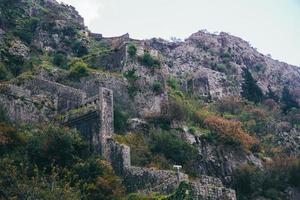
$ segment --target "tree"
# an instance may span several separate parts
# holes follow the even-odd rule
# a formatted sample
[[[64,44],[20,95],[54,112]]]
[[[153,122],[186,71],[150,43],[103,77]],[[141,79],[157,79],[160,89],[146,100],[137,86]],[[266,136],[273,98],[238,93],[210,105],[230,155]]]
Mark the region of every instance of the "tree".
[[[255,81],[248,69],[244,69],[243,72],[244,81],[242,85],[242,91],[241,95],[248,100],[257,103],[262,101],[264,97],[264,95],[261,89],[257,84],[257,83],[256,79]]]
[[[292,109],[293,108],[299,108],[299,106],[298,102],[294,99],[289,90],[286,85],[283,89],[282,93],[282,97],[281,100],[284,105],[283,106],[283,110],[285,113]]]
[[[0,81],[8,79],[7,78],[9,73],[7,69],[4,64],[0,63]]]
[[[63,69],[68,69],[68,64],[67,66],[68,60],[67,56],[64,53],[58,52],[54,54],[53,60],[53,64],[54,64],[59,67]]]
[[[157,95],[163,93],[163,86],[162,85],[159,81],[155,81],[153,84],[152,88],[156,95],[157,93]]]
[[[137,52],[137,49],[135,45],[132,44],[128,46],[128,53],[130,56],[131,57],[135,57]]]

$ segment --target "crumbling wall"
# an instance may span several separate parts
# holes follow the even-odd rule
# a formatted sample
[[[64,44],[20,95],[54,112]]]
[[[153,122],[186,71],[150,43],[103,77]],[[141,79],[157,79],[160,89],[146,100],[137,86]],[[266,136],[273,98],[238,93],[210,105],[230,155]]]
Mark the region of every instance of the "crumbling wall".
[[[100,134],[99,132],[100,137],[101,149],[101,154],[106,158],[110,157],[109,156],[109,151],[108,140],[111,138],[114,131],[113,126],[114,128],[113,119],[113,92],[110,90],[106,88],[100,88],[99,99],[99,108],[101,124],[100,129]]]
[[[96,69],[102,69],[107,70],[113,72],[118,72],[122,71],[123,65],[125,63],[126,57],[126,45],[123,45],[119,47],[106,52],[102,52],[97,54],[93,54],[93,55],[84,59],[87,64]]]
[[[235,191],[224,187],[220,180],[216,178],[206,176],[202,176],[202,177],[190,182],[191,188],[191,196],[193,200],[236,200],[236,196]]]
[[[131,40],[129,35],[128,33],[121,36],[117,37],[108,37],[102,38],[107,42],[108,42],[110,46],[114,49],[116,49],[123,45],[130,40]]]
[[[110,155],[109,160],[115,170],[116,174],[124,178],[124,184],[128,192],[136,192],[147,193],[156,192],[162,194],[169,194],[175,191],[179,184],[176,172],[169,170],[160,170],[142,167],[131,166],[130,153],[130,148],[124,144],[120,144],[112,139],[110,139],[109,142],[110,151]],[[197,179],[189,180],[187,175],[183,173],[179,173],[179,181],[186,181],[190,183],[192,192],[191,195],[193,199],[198,200],[236,200],[235,191],[224,187],[220,179],[208,176],[201,176]]]
[[[32,96],[31,91],[14,85],[6,84],[0,84],[0,105],[6,110],[9,117],[12,121],[17,122],[33,123],[49,121],[49,120],[55,113],[54,111],[55,109],[51,101],[47,101],[47,99],[43,96]]]
[[[37,78],[30,81],[29,81],[25,84],[25,88],[29,90],[34,94],[47,94],[50,98],[55,99],[56,103],[56,108],[58,113],[62,113],[72,109],[77,108],[82,104],[83,100],[86,96],[85,92],[78,90],[74,88],[63,85],[58,83],[43,79]]]
[[[128,192],[134,192],[138,191],[145,192],[158,192],[162,194],[167,194],[173,192],[178,186],[178,182],[176,172],[168,170],[159,170],[148,168],[141,167],[131,166],[130,148],[124,144],[120,144],[112,139],[109,142],[109,160],[115,170],[116,174],[124,178],[124,184],[126,187]],[[188,176],[186,174],[180,173],[180,180],[188,180]]]

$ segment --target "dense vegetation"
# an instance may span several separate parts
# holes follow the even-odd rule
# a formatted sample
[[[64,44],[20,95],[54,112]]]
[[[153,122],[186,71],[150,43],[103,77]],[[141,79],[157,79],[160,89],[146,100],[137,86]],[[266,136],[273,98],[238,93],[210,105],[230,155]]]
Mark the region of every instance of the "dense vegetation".
[[[267,198],[276,200],[283,199],[287,199],[285,192],[288,187],[300,188],[300,160],[296,158],[289,157],[287,158],[276,158],[273,162],[266,165],[266,169],[262,170],[250,165],[246,165],[235,172],[234,177],[234,182],[233,184],[237,191],[238,199],[252,199],[259,196],[263,196]]]
[[[146,50],[141,56],[139,47],[130,43],[126,50],[129,57],[128,61],[133,67],[124,66],[124,71],[120,70],[116,73],[127,87],[132,102],[138,94],[158,97],[163,94],[168,95],[167,111],[160,115],[153,114],[144,118],[150,130],[128,133],[128,120],[135,116],[126,109],[122,110],[118,103],[114,107],[114,120],[115,140],[130,146],[132,165],[164,169],[172,169],[172,164],[181,164],[184,172],[193,177],[198,176],[195,167],[199,158],[199,146],[187,142],[182,136],[184,132],[196,137],[213,149],[229,147],[244,155],[254,155],[264,163],[261,168],[248,164],[237,169],[233,175],[231,185],[237,192],[238,198],[242,200],[263,197],[271,199],[284,199],[288,188],[300,188],[300,174],[299,147],[285,144],[284,138],[277,133],[284,133],[289,140],[291,131],[299,132],[300,122],[299,90],[284,86],[281,95],[270,90],[265,95],[255,78],[252,71],[259,72],[265,67],[261,64],[253,64],[253,66],[243,70],[242,97],[227,97],[213,102],[210,96],[195,96],[181,90],[183,82],[175,77],[166,77],[159,71],[165,63],[162,55],[154,55]],[[0,199],[131,199],[190,199],[185,192],[190,186],[186,183],[182,183],[177,191],[167,197],[135,194],[130,194],[125,198],[126,192],[121,178],[115,175],[113,170],[107,161],[89,151],[86,142],[76,131],[50,124],[15,124],[9,120],[5,109],[0,106]],[[110,56],[118,51],[106,43],[87,36],[82,31],[83,27],[75,20],[70,20],[64,25],[58,23],[71,14],[58,9],[49,10],[43,6],[43,1],[30,1],[2,0],[0,7],[0,28],[6,31],[4,36],[0,38],[0,81],[15,83],[34,76],[42,69],[59,74],[57,81],[67,82],[71,85],[79,84],[82,78],[87,77],[96,72],[106,75],[110,73],[103,65],[112,60]],[[219,60],[210,60],[209,67],[228,76],[235,73],[232,63],[234,59],[231,50],[218,52]],[[36,9],[32,17],[25,10],[30,7]],[[39,45],[38,37],[44,37],[44,48]],[[150,77],[140,77],[144,73]]]
[[[88,151],[88,146],[78,133],[72,130],[52,125],[22,126],[16,126],[7,122],[7,119],[1,110],[0,139],[0,150],[1,154],[0,159],[0,197],[6,199],[104,199],[111,199],[124,196],[124,190],[121,179],[115,175],[110,165],[104,160]]]
[[[134,133],[124,136],[117,136],[117,140],[130,146],[132,151],[132,160],[134,165],[153,167],[161,169],[169,169],[172,164],[180,164],[184,166],[183,170],[191,176],[195,176],[193,165],[193,161],[197,158],[197,151],[193,145],[188,144],[181,139],[181,132],[170,128],[172,123],[177,122],[185,122],[189,127],[189,133],[196,134],[202,133],[200,136],[203,140],[217,146],[222,145],[231,146],[239,151],[250,152],[263,159],[272,158],[266,162],[263,170],[250,165],[243,166],[234,173],[232,185],[237,191],[238,199],[249,199],[260,196],[273,199],[283,199],[287,188],[291,187],[294,188],[299,188],[298,178],[300,174],[299,161],[298,157],[289,157],[291,151],[280,144],[280,137],[271,133],[275,130],[269,125],[276,121],[278,128],[285,129],[298,128],[300,122],[295,118],[299,112],[296,102],[292,100],[293,96],[285,91],[286,100],[281,102],[276,101],[268,95],[262,99],[250,101],[246,99],[233,97],[227,97],[213,103],[206,104],[180,91],[177,80],[169,79],[167,89],[169,96],[168,114],[164,116],[148,118],[151,128],[150,135],[138,134]],[[255,82],[252,82],[249,88],[256,88]],[[288,157],[280,160],[276,159],[277,156]],[[286,107],[290,107],[290,111],[286,111]]]

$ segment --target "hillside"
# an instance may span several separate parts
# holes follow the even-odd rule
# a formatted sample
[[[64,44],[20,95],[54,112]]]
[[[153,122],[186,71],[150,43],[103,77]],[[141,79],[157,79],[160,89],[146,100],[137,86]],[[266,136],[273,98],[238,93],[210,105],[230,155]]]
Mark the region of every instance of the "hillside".
[[[260,53],[243,39],[225,33],[213,34],[203,31],[196,32],[183,41],[168,41],[156,38],[145,40],[131,39],[129,35],[108,38],[90,31],[84,24],[84,20],[72,6],[60,4],[53,0],[2,0],[0,6],[0,159],[0,197],[4,199],[209,199],[300,199],[300,107],[300,71],[298,67],[274,60]],[[182,165],[179,174],[172,165]]]

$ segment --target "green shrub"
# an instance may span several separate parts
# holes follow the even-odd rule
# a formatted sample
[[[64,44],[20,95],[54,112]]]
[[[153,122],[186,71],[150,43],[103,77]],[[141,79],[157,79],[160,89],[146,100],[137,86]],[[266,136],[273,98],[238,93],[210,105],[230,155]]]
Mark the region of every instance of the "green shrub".
[[[124,73],[124,77],[127,78],[129,84],[127,90],[128,88],[128,92],[131,97],[135,96],[135,94],[136,94],[138,90],[138,86],[137,86],[136,82],[138,79],[139,78],[136,73],[136,68],[135,70],[134,68],[129,70]]]
[[[52,162],[53,163],[60,166],[71,166],[77,159],[86,154],[88,149],[86,144],[80,137],[78,133],[66,129],[62,129],[55,127],[49,126],[42,134],[42,132],[35,134],[35,136],[30,138],[28,142],[27,149],[28,156],[30,161],[38,166],[43,168],[47,168],[51,167]]]
[[[152,156],[150,151],[149,148],[149,144],[147,140],[143,135],[137,134],[128,134],[124,136],[118,135],[117,135],[114,139],[119,142],[128,145],[131,149],[131,159],[132,165],[137,166],[146,166],[150,164]]]
[[[191,160],[195,159],[197,156],[197,149],[193,146],[189,144],[188,144],[182,140],[174,133],[169,132],[165,131],[160,131],[162,132],[156,132],[151,134],[151,151],[154,153],[162,154],[168,159],[172,160],[174,163],[183,165],[188,163]]]
[[[13,199],[85,199],[101,199],[105,200],[118,199],[124,196],[124,189],[121,179],[115,175],[113,170],[108,162],[91,153],[88,147],[78,133],[72,130],[51,125],[49,126],[42,125],[34,126],[29,125],[25,126],[21,126],[16,129],[0,122],[0,198]]]
[[[9,117],[7,113],[7,111],[1,104],[0,106],[0,124],[2,122],[7,123],[11,122],[10,121]]]
[[[83,41],[78,40],[76,41],[72,44],[73,53],[74,52],[76,56],[80,57],[84,57],[83,56],[88,54],[88,49],[86,45],[85,45]]]
[[[64,35],[72,37],[76,36],[76,35],[78,31],[76,28],[77,27],[71,26],[67,26],[63,28],[62,31]]]
[[[238,199],[255,199],[255,197],[264,197],[274,199],[285,199],[284,191],[289,187],[300,187],[300,163],[299,159],[295,158],[288,158],[279,158],[275,159],[272,163],[270,163],[262,170],[250,165],[247,165],[240,168],[233,173],[233,186],[237,193]]]
[[[16,131],[17,130],[10,125],[4,122],[1,122],[0,125],[0,152],[1,156],[0,157],[6,154],[11,152],[12,150],[13,149],[24,143],[25,141],[24,137]]]
[[[9,71],[7,69],[4,64],[0,63],[0,81],[7,80],[9,76]]]
[[[63,69],[68,69],[69,65],[68,67],[68,60],[67,56],[63,53],[58,52],[54,54],[53,59],[53,64]]]
[[[128,53],[131,57],[135,57],[137,52],[137,49],[135,45],[131,44],[128,46]]]
[[[35,18],[30,18],[32,19],[22,20],[18,21],[18,23],[17,27],[15,31],[15,35],[16,35],[22,40],[28,44],[30,44],[31,43],[36,29],[38,25],[38,22],[39,20]]]
[[[115,132],[121,134],[126,132],[127,124],[127,122],[129,118],[129,114],[126,112],[122,111],[117,107],[115,107],[114,112],[114,128]]]
[[[178,90],[179,89],[179,85],[177,80],[173,78],[171,78],[167,80],[167,82],[168,86],[172,88],[174,90]]]
[[[222,72],[226,72],[226,65],[222,63],[218,63],[220,64],[216,64],[216,70]]]
[[[69,199],[78,200],[82,199],[78,188],[71,187],[70,181],[66,180],[60,176],[60,170],[54,167],[50,174],[46,174],[36,168],[31,171],[27,169],[31,167],[30,163],[26,162],[22,162],[15,160],[10,159],[16,159],[16,157],[12,158],[4,158],[0,159],[0,193],[1,191],[0,198],[3,199]]]
[[[10,67],[6,69],[9,70],[14,77],[16,77],[22,73],[23,72],[24,72],[23,68],[24,62],[25,62],[23,58],[18,56],[12,55],[6,52],[4,53],[7,60],[7,62],[5,62],[6,66],[8,66]]]
[[[182,99],[176,98],[178,99],[170,99],[168,107],[168,117],[170,121],[174,121],[172,120],[179,121],[184,121],[188,120],[189,116],[189,111],[190,111],[188,107],[187,107],[185,103]]]
[[[124,195],[124,188],[122,185],[122,180],[114,174],[112,167],[105,161],[97,157],[91,157],[84,162],[80,162],[75,165],[73,170],[75,175],[75,179],[73,181],[80,184],[80,189],[83,194],[83,199],[88,199],[95,200],[99,199],[103,200],[118,199]]]
[[[138,78],[138,77],[136,73],[136,69],[132,68],[134,69],[131,69],[127,71],[124,73],[124,77],[128,79],[129,82],[134,82],[139,79]]]
[[[153,83],[152,89],[155,94],[159,94],[163,93],[163,88],[160,82],[156,81]]]
[[[184,181],[180,183],[174,194],[171,195],[164,200],[192,200],[191,192],[191,188],[190,184]]]
[[[79,60],[75,61],[75,62],[71,64],[70,68],[70,72],[69,74],[70,78],[77,80],[81,78],[89,75],[88,67],[86,63],[85,64],[82,60]]]
[[[149,200],[153,198],[149,198],[149,196],[143,194],[137,193],[132,193],[128,195],[127,194],[126,200]]]
[[[160,67],[161,64],[160,61],[152,57],[150,53],[146,52],[145,52],[143,56],[139,58],[139,62],[140,61],[142,65],[153,68],[158,67]]]
[[[232,59],[232,55],[228,52],[221,52],[220,55],[221,58],[224,63],[229,63]]]

